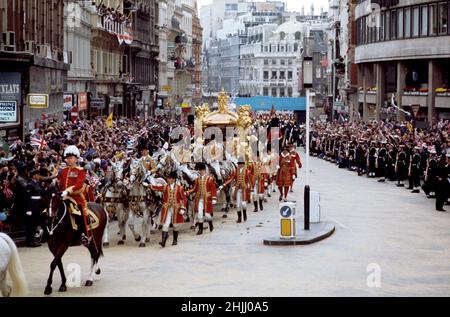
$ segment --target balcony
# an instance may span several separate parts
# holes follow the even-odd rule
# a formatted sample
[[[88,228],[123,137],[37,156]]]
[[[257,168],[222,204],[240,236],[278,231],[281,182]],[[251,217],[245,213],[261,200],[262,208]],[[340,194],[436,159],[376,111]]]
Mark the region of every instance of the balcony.
[[[450,89],[443,88],[439,88],[435,90],[435,107],[438,108],[450,108]]]

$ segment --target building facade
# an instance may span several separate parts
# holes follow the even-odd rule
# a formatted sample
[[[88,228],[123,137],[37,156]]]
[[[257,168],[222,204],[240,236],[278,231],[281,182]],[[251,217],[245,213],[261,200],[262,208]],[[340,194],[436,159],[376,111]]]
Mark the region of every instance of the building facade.
[[[69,62],[69,55],[64,49],[64,1],[36,1],[10,0],[12,1],[0,1],[0,30],[1,36],[0,43],[0,135],[6,142],[12,142],[23,137],[24,133],[34,129],[44,113],[48,116],[53,116],[58,119],[62,119],[62,107]],[[31,93],[39,95],[27,100],[27,95]]]
[[[125,47],[124,63],[123,72],[127,74],[124,78],[124,93],[125,115],[131,117],[138,116],[143,118],[149,115],[153,109],[155,105],[158,82],[158,66],[159,44],[158,33],[155,27],[158,17],[158,1],[154,0],[146,1],[140,0],[124,2],[124,15],[132,18],[132,31],[133,41]]]
[[[63,109],[68,117],[74,106],[78,106],[82,111],[87,112],[88,108],[88,99],[91,95],[92,89],[92,82],[94,78],[91,57],[91,41],[92,33],[91,14],[95,13],[95,8],[90,4],[83,2],[66,3],[64,10],[64,49],[68,52],[70,67],[67,79],[67,87],[65,88]]]
[[[358,79],[359,93],[358,97],[359,109],[365,119],[378,119],[388,117],[399,119],[411,118],[431,124],[439,119],[450,119],[450,96],[449,92],[450,76],[450,29],[448,24],[450,13],[448,1],[425,1],[421,0],[389,1],[378,1],[380,9],[377,13],[367,12],[368,1],[358,0],[355,8],[356,38],[355,61],[358,66],[359,74]]]
[[[290,20],[280,25],[272,24],[266,24],[254,27],[248,28],[247,43],[241,46],[240,53],[241,59],[240,78],[240,95],[248,97],[256,96],[289,97],[298,97],[303,94],[302,79],[302,63],[306,47],[311,51],[309,55],[314,60],[314,67],[313,72],[315,88],[321,91],[325,88],[323,84],[326,72],[323,62],[326,58],[326,49],[324,41],[326,25],[322,23],[309,22],[299,22],[294,14]]]
[[[201,26],[196,22],[198,18],[195,0],[164,0],[159,2],[159,12],[160,16],[158,25],[159,31],[159,43],[160,47],[159,62],[159,84],[160,84],[157,103],[160,108],[174,109],[175,106],[181,106],[187,111],[191,111],[195,98],[200,93],[196,90],[200,88],[202,82],[198,78],[202,70],[201,65],[201,56],[198,52],[202,35]]]

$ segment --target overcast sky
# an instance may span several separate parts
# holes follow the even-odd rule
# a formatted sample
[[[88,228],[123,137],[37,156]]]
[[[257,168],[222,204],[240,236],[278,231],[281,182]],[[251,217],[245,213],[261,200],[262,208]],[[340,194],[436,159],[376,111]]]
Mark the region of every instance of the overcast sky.
[[[286,3],[288,7],[288,11],[296,11],[300,12],[303,5],[305,8],[305,12],[309,14],[311,4],[314,3],[315,9],[315,13],[319,13],[320,12],[320,8],[323,7],[325,12],[328,8],[328,0],[280,0]],[[213,3],[211,2],[215,0],[197,0],[198,4],[198,6],[199,10],[201,6],[206,4]]]

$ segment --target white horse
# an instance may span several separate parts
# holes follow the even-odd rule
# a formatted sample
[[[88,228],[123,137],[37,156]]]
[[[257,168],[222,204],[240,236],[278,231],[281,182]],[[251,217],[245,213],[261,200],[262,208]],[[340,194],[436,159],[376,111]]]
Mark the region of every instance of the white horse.
[[[11,238],[7,235],[3,233],[0,233],[0,288],[1,292],[4,297],[9,297],[11,294],[15,296],[24,296],[28,293],[28,289],[25,277],[23,271],[20,259],[18,253],[17,248]],[[7,271],[8,271],[13,284],[12,288],[8,286],[6,281],[7,275]]]
[[[103,204],[105,209],[108,213],[110,220],[108,226],[112,219],[113,215],[116,215],[118,222],[120,238],[117,245],[123,245],[126,239],[126,225],[129,215],[128,209],[124,208],[124,201],[126,198],[126,189],[123,183],[123,162],[118,162],[116,163],[112,163],[112,169],[110,173],[106,178],[105,192],[103,200]],[[105,247],[109,246],[108,230],[105,230],[103,240],[103,244]]]
[[[147,175],[147,171],[143,164],[138,160],[133,160],[133,161],[130,167],[130,177],[128,187],[129,191],[128,193],[129,215],[129,227],[138,243],[140,240],[139,247],[145,247],[147,242],[150,242],[150,230],[152,219],[152,210],[153,204],[147,206],[147,192],[146,188],[143,184]],[[135,222],[137,217],[143,216],[142,229],[141,235],[137,234],[135,230]]]

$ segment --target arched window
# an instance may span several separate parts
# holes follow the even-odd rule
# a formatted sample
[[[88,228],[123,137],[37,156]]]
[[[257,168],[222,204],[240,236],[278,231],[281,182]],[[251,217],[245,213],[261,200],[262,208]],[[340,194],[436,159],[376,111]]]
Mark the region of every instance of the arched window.
[[[295,35],[295,40],[301,40],[301,32],[296,32]]]
[[[286,33],[284,32],[280,32],[280,40],[285,40],[286,38]]]

